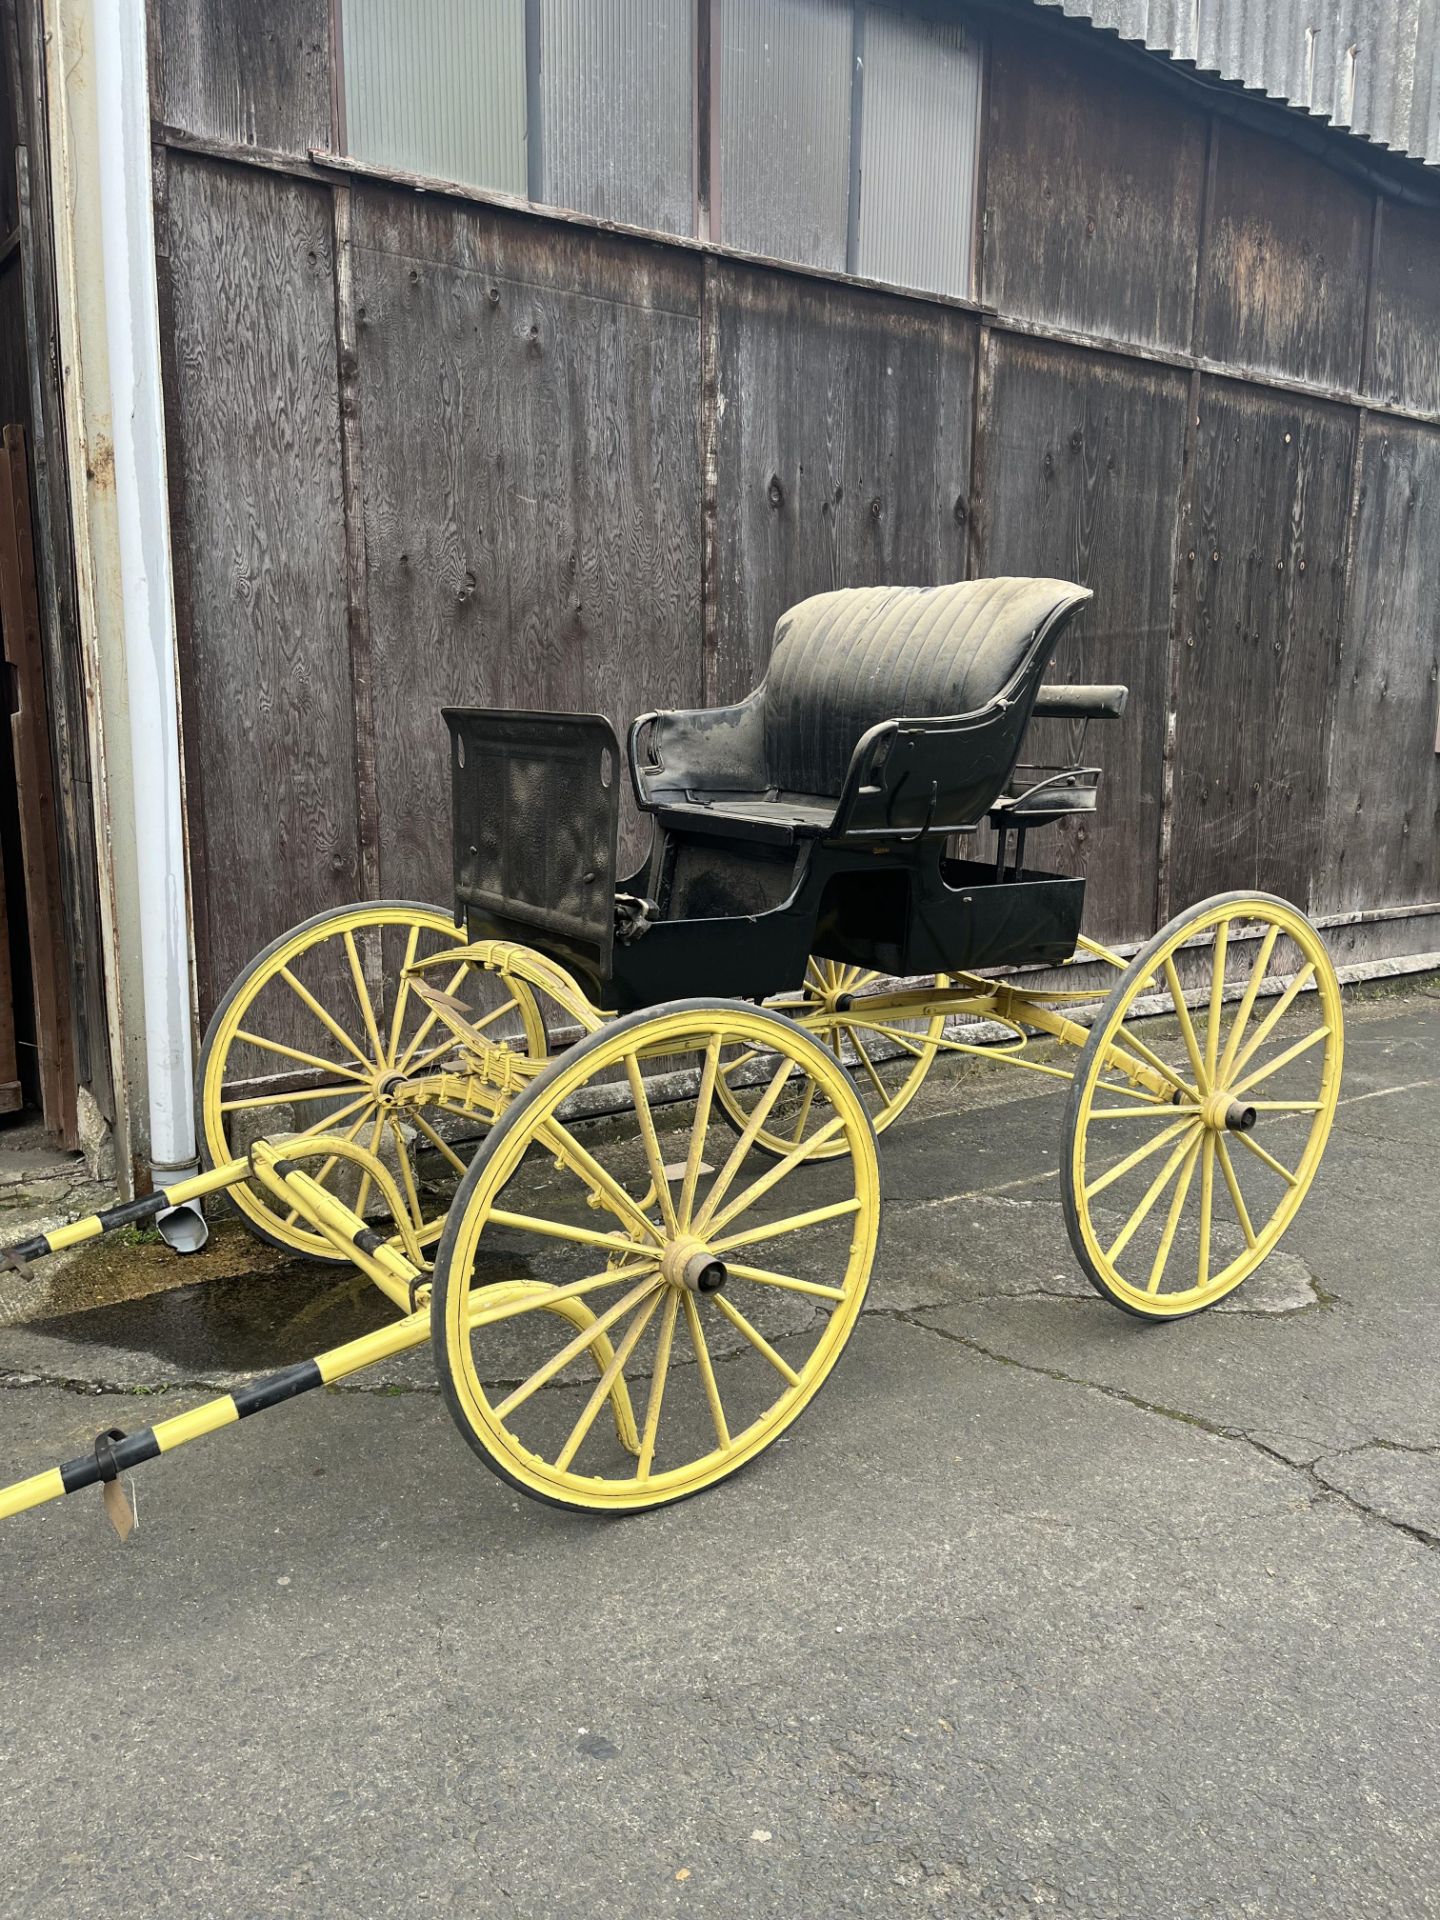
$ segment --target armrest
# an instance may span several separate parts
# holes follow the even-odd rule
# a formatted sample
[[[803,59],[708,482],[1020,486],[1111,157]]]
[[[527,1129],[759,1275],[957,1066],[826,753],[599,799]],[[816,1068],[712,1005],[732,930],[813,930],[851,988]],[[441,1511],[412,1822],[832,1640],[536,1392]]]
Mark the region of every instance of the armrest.
[[[1119,719],[1123,714],[1128,698],[1128,688],[1121,685],[1070,685],[1052,684],[1041,687],[1032,709],[1032,717],[1077,719],[1110,718]]]
[[[660,711],[639,716],[628,731],[627,748],[631,776],[638,805],[646,811],[692,792],[762,792],[768,784],[764,746],[764,712],[762,690],[758,690],[732,707],[679,711]]]

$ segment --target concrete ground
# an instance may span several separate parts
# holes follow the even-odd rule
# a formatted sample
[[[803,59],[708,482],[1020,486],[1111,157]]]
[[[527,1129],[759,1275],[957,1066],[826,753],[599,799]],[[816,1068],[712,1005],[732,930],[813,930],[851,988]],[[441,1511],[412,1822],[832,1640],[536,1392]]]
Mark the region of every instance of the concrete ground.
[[[460,1914],[793,1915],[1375,1916],[1440,1914],[1440,981],[1350,1003],[1343,1102],[1322,1174],[1281,1252],[1221,1310],[1169,1328],[1129,1320],[1080,1286],[1064,1234],[1055,1175],[1061,1099],[1040,1077],[941,1063],[916,1108],[882,1142],[886,1228],[869,1307],[833,1380],[789,1434],[747,1472],[699,1500],[625,1523],[584,1521],[524,1501],[483,1471],[417,1368],[310,1397],[141,1470],[138,1532],[121,1548],[91,1492],[7,1522],[0,1537],[0,1912],[39,1917]],[[373,1309],[348,1279],[294,1267],[231,1229],[190,1266],[149,1245],[63,1270],[39,1299],[0,1282],[0,1475],[16,1478],[83,1450],[101,1426],[141,1426],[248,1370],[293,1360],[373,1323]],[[64,1176],[49,1190],[24,1176],[0,1209],[54,1211]]]

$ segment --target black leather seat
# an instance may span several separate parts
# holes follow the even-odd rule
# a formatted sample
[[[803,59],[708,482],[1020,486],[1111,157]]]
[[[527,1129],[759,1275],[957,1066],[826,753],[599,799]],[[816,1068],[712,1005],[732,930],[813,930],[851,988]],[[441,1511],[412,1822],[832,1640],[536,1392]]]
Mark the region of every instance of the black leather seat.
[[[670,829],[784,844],[831,831],[858,745],[873,727],[894,720],[971,720],[954,752],[974,753],[977,731],[992,725],[1012,735],[1017,745],[1055,641],[1071,615],[1091,597],[1088,590],[1058,579],[1000,577],[929,588],[887,587],[842,590],[814,596],[787,611],[777,624],[768,676],[746,699],[731,707],[643,716],[630,731],[631,766],[638,802]]]

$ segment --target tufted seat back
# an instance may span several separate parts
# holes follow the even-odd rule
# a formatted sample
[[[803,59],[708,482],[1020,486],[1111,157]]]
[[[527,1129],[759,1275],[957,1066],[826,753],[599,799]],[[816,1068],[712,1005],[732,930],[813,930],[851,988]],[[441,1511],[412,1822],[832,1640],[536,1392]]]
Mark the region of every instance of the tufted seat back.
[[[1051,649],[1042,645],[1091,594],[1073,583],[1047,578],[998,577],[927,588],[888,586],[821,593],[790,608],[777,623],[774,648],[764,688],[764,757],[770,782],[785,791],[838,797],[857,742],[873,725],[896,718],[935,718],[975,712],[1003,693],[1030,662],[1030,689],[1037,685]]]

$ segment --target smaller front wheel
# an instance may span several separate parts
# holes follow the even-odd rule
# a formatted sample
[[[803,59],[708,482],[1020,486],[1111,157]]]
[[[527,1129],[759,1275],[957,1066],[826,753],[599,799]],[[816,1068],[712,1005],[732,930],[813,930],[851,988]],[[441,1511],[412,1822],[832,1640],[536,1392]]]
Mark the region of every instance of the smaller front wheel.
[[[555,1506],[617,1513],[664,1505],[714,1485],[754,1458],[797,1418],[831,1371],[860,1313],[879,1229],[879,1181],[875,1139],[865,1107],[836,1055],[791,1020],[745,1004],[695,1001],[650,1010],[604,1025],[551,1063],[497,1122],[460,1186],[436,1259],[431,1334],[445,1400],[468,1443],[505,1481]],[[766,1074],[737,1138],[722,1122],[718,1098],[723,1061],[739,1048],[765,1058]],[[804,1112],[779,1159],[758,1151],[759,1134],[778,1107]],[[585,1308],[584,1324],[568,1323],[557,1308]]]
[[[1322,938],[1298,910],[1270,895],[1232,892],[1177,915],[1135,958],[1112,990],[1080,1054],[1065,1118],[1061,1172],[1066,1224],[1077,1260],[1096,1289],[1123,1309],[1143,1318],[1178,1318],[1211,1306],[1246,1279],[1278,1244],[1316,1175],[1338,1099],[1343,1042],[1340,988]]]

